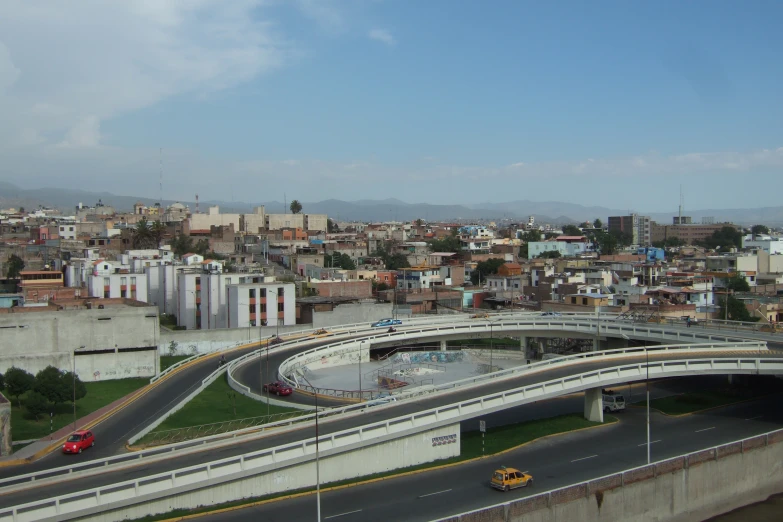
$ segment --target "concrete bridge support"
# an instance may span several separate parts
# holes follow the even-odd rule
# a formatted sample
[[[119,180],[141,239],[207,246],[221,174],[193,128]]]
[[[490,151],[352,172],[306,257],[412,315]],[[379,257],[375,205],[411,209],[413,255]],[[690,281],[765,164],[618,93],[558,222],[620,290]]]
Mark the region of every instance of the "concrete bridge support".
[[[447,351],[447,341],[445,340],[441,340],[440,343],[440,350],[443,351]]]
[[[603,422],[603,413],[602,390],[601,388],[593,388],[585,391],[584,416],[588,421],[597,422]]]

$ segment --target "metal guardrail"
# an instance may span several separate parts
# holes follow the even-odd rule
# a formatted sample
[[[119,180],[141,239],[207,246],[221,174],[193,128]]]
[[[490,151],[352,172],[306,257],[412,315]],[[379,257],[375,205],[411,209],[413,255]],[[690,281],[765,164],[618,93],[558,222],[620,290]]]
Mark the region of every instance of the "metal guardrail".
[[[604,490],[607,484],[622,484],[626,476],[641,477],[655,477],[688,467],[691,458],[696,457],[698,462],[703,462],[706,454],[712,453],[711,459],[718,459],[736,454],[738,447],[743,454],[747,449],[751,450],[777,443],[782,439],[783,431],[779,429],[719,445],[675,456],[640,466],[615,472],[610,474],[571,484],[566,486],[497,504],[482,507],[474,510],[451,515],[447,517],[437,519],[432,522],[451,522],[457,520],[462,520],[464,516],[469,519],[482,520],[480,513],[502,508],[507,512],[512,509],[513,504],[523,503],[544,506],[551,506],[550,498],[559,492],[573,492],[582,488],[590,494]],[[561,495],[559,499],[574,498],[569,495]],[[542,502],[535,502],[540,498]],[[731,448],[731,451],[722,451]],[[658,470],[659,465],[663,470]],[[646,474],[643,470],[649,470]]]
[[[331,455],[347,452],[360,441],[363,446],[383,437],[413,433],[457,422],[502,409],[596,387],[602,387],[645,378],[647,371],[653,378],[667,374],[706,373],[783,373],[783,359],[737,358],[689,359],[635,363],[583,372],[556,379],[493,393],[387,420],[363,425],[318,437],[318,442]],[[0,509],[0,521],[66,520],[83,516],[88,512],[112,509],[112,505],[122,506],[167,496],[166,490],[177,488],[177,492],[200,489],[286,466],[315,456],[315,437],[305,440],[144,477]],[[186,479],[178,481],[184,475]]]
[[[395,394],[395,398],[399,401],[421,397],[466,386],[478,385],[548,368],[576,363],[582,360],[592,360],[603,358],[610,360],[633,354],[639,354],[647,351],[655,353],[696,353],[729,348],[733,350],[756,351],[764,349],[765,342],[743,342],[730,344],[674,345],[625,348],[598,352],[589,352],[541,361],[528,365],[506,369],[492,374],[485,374],[441,384],[424,389],[405,391]],[[292,424],[309,422],[315,419],[315,413],[307,413],[292,419],[288,419],[236,431],[229,434],[220,434],[137,452],[84,462],[62,467],[0,479],[0,488],[16,484],[38,481],[83,470],[102,468],[110,465],[136,461],[149,457],[153,457],[199,446],[228,438],[234,439],[255,432],[287,426]],[[377,405],[365,402],[336,408],[325,409],[318,412],[319,420],[364,410]],[[249,359],[252,354],[248,354],[242,358]],[[238,359],[231,363],[238,363]]]

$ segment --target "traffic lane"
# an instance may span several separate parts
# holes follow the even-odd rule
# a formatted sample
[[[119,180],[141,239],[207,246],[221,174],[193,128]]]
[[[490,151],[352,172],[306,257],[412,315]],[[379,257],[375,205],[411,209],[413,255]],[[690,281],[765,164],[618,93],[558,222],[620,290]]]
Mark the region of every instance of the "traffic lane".
[[[620,416],[620,423],[610,426],[541,440],[504,455],[461,465],[324,493],[321,500],[322,519],[345,521],[383,519],[426,521],[534,494],[646,464],[646,416],[643,409],[633,409]],[[776,406],[775,400],[764,399],[726,408],[732,412],[717,411],[718,415],[698,415],[674,418],[652,413],[653,426],[659,426],[662,439],[651,446],[653,462],[780,428],[783,424],[783,419],[777,411],[768,419],[740,424],[731,419],[738,416],[748,418],[756,411]],[[264,519],[312,520],[315,512],[315,495],[274,502],[228,513],[198,518],[209,522],[223,520],[235,522]],[[517,467],[530,472],[534,477],[534,488],[529,491],[523,488],[506,493],[497,492],[488,486],[490,473],[502,465]],[[699,432],[705,424],[718,424],[715,430]]]
[[[158,416],[169,409],[199,385],[204,378],[215,370],[217,359],[209,359],[194,364],[174,373],[141,397],[128,406],[119,410],[96,426],[92,430],[96,437],[96,446],[78,456],[79,461],[92,460],[114,456],[122,451],[128,435],[141,429]],[[75,455],[64,455],[58,450],[31,464],[0,469],[1,478],[38,471],[55,467],[72,465]],[[253,350],[250,348],[227,354],[227,359],[233,359]]]
[[[384,421],[436,407],[443,406],[487,394],[564,377],[572,374],[642,362],[646,357],[642,355],[629,355],[610,364],[606,361],[584,361],[563,367],[547,368],[534,372],[513,376],[507,379],[489,382],[476,389],[458,389],[451,393],[395,403],[383,407],[369,408],[349,417],[337,417],[319,422],[321,435],[326,435],[358,426]],[[276,433],[243,443],[234,443],[219,448],[207,447],[201,452],[178,456],[174,454],[170,459],[145,463],[116,472],[110,468],[100,475],[82,477],[77,485],[69,480],[49,485],[39,492],[35,486],[23,492],[13,493],[15,498],[25,497],[27,502],[47,497],[57,496],[127,480],[141,478],[151,475],[240,455],[312,438],[314,433],[313,424],[300,427],[293,427],[281,433]],[[676,359],[674,355],[660,354],[649,358],[659,360]],[[0,507],[8,507],[8,494],[0,497]],[[699,354],[704,358],[714,358],[719,354]],[[757,354],[752,357],[761,357],[765,354]],[[23,503],[17,499],[13,504]]]

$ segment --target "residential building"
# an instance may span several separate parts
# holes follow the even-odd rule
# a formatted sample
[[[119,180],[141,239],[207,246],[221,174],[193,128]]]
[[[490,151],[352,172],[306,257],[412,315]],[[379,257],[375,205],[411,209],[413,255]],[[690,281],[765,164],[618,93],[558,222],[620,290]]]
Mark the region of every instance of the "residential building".
[[[228,321],[227,328],[234,328],[284,325],[296,325],[295,285],[291,283],[282,283],[278,282],[260,283],[245,282],[245,283],[227,285],[227,302],[226,306]]]
[[[727,225],[735,228],[741,231],[741,227],[730,223],[712,224],[694,224],[672,225],[660,225],[653,222],[651,228],[651,234],[652,242],[664,241],[669,238],[677,238],[688,245],[705,240],[715,232],[720,230]]]
[[[783,254],[783,238],[780,237],[760,236],[753,237],[751,234],[747,236],[743,237],[742,247],[745,249],[750,249],[761,250],[772,255],[779,254]]]
[[[652,233],[652,220],[647,216],[640,216],[637,214],[633,214],[626,216],[610,216],[608,219],[608,233],[617,233],[630,236],[632,244],[642,246],[650,246],[653,240]]]

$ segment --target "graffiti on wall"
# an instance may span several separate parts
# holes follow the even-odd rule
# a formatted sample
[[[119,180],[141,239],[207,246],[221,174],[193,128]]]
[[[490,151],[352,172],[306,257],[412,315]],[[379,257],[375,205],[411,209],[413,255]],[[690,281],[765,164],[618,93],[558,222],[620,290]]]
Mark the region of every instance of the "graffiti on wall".
[[[463,351],[437,351],[435,352],[403,352],[395,354],[393,361],[396,364],[402,363],[407,364],[436,363],[444,364],[445,363],[462,362],[464,357]]]
[[[390,377],[382,376],[378,376],[378,383],[379,387],[386,389],[395,389],[403,387],[408,385],[408,383],[403,381],[398,380]]]
[[[432,446],[434,447],[448,444],[457,443],[457,434],[451,434],[453,435],[441,436],[432,438]]]

